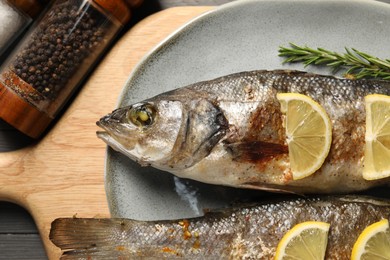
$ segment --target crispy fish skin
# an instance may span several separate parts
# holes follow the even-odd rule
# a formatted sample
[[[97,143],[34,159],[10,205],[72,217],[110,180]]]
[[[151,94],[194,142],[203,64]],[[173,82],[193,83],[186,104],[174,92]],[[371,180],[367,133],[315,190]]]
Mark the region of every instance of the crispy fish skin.
[[[266,70],[237,73],[212,80],[198,83],[161,94],[132,106],[121,108],[102,118],[97,124],[105,130],[96,134],[109,145],[142,165],[150,165],[161,170],[168,171],[180,177],[194,179],[202,182],[235,187],[307,193],[343,193],[362,190],[389,182],[389,178],[376,181],[365,181],[362,176],[365,139],[365,113],[364,96],[375,93],[390,95],[390,81],[376,80],[353,80],[313,74],[297,71]],[[320,169],[312,175],[300,180],[293,180],[289,164],[288,150],[280,105],[275,95],[281,92],[292,92],[308,95],[324,107],[332,122],[332,143],[329,155]],[[154,107],[156,115],[151,125],[140,127],[134,126],[129,119],[129,112],[146,104]]]
[[[390,205],[389,201],[363,196],[334,197],[286,199],[272,203],[266,203],[216,212],[207,212],[205,216],[191,219],[158,221],[139,221],[127,219],[98,219],[66,218],[56,219],[52,224],[50,238],[52,242],[63,250],[63,259],[116,259],[184,258],[189,259],[273,259],[278,243],[285,233],[295,225],[305,221],[322,221],[330,223],[328,245],[325,259],[350,259],[351,250],[357,238],[364,228],[375,222],[390,216]]]

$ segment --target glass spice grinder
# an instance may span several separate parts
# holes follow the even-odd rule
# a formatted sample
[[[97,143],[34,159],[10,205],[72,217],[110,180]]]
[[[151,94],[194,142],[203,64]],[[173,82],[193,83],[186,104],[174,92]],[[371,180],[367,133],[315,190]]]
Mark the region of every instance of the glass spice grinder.
[[[31,28],[15,50],[8,58],[1,68],[0,75],[0,117],[20,131],[33,138],[37,138],[41,135],[56,116],[78,86],[124,25],[130,20],[130,7],[121,0],[55,0],[37,22]]]

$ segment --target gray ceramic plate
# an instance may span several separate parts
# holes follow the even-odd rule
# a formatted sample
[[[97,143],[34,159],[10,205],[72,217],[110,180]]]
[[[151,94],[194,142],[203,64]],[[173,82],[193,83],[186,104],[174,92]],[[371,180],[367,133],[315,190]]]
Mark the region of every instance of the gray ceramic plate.
[[[390,50],[389,38],[390,32],[390,5],[373,1],[318,1],[276,1],[239,1],[223,6],[196,19],[186,25],[169,37],[144,58],[131,75],[123,90],[118,106],[124,106],[184,85],[240,71],[260,69],[280,69],[285,68],[304,69],[299,65],[282,65],[282,59],[278,57],[278,46],[287,46],[289,42],[316,47],[322,47],[342,52],[347,45],[380,57],[389,56]],[[108,148],[106,163],[106,192],[112,216],[146,220],[157,219],[168,219],[195,216],[201,214],[204,208],[212,208],[224,206],[237,199],[244,200],[265,195],[259,192],[248,191],[203,184],[192,181],[178,179],[167,173],[150,168],[143,168],[120,154]],[[328,70],[306,69],[320,73],[327,73]]]

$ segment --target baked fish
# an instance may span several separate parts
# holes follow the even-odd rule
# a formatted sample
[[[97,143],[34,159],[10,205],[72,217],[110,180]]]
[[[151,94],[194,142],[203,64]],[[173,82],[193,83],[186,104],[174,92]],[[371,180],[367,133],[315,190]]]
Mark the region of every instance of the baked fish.
[[[306,221],[322,221],[330,224],[327,250],[325,259],[350,259],[351,251],[356,240],[365,227],[384,218],[388,219],[390,215],[390,202],[369,197],[345,196],[335,197],[286,199],[271,203],[267,203],[206,213],[203,217],[188,219],[157,221],[139,221],[128,219],[100,219],[66,218],[56,219],[52,224],[50,234],[51,241],[57,246],[63,250],[63,259],[173,259],[177,258],[196,259],[272,259],[279,241],[287,231],[297,224]]]
[[[297,71],[261,71],[242,72],[194,84],[167,92],[138,103],[118,109],[100,119],[96,124],[105,130],[97,132],[98,137],[105,141],[108,145],[144,166],[150,166],[170,172],[179,177],[193,179],[201,182],[236,187],[302,193],[344,193],[362,190],[389,182],[388,178],[369,182],[362,177],[365,139],[365,108],[364,97],[369,94],[390,94],[390,81],[376,80],[353,80],[313,74]],[[329,154],[320,168],[312,175],[299,180],[293,180],[289,165],[288,149],[280,104],[276,96],[280,92],[291,92],[307,95],[319,103],[326,111],[333,125],[332,142]]]

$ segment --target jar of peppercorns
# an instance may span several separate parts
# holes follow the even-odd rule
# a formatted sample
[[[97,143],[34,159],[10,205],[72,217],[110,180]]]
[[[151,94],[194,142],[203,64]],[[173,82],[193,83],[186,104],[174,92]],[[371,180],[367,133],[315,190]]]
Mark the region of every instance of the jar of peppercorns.
[[[121,0],[54,0],[46,11],[27,33],[23,40],[4,64],[0,72],[0,118],[29,136],[35,138],[39,137],[58,113],[96,63],[123,26],[128,22],[131,14],[129,4]]]
[[[39,15],[46,3],[46,1],[42,0],[0,0],[0,16],[1,20],[0,27],[0,56],[2,57],[8,49],[14,42],[27,28],[38,15]]]

